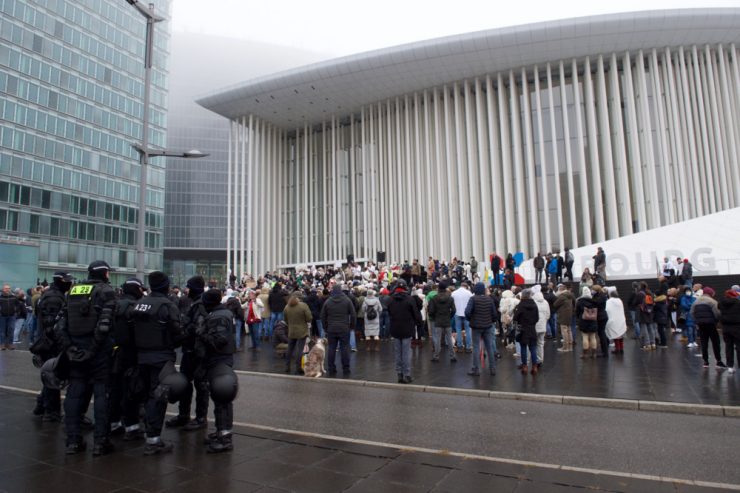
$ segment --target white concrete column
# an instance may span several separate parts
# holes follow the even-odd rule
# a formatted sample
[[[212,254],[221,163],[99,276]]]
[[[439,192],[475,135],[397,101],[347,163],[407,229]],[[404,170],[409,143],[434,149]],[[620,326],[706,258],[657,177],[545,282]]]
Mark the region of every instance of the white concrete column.
[[[564,63],[561,59],[559,63],[560,95],[561,95],[562,122],[564,135],[564,142],[566,166],[566,176],[568,195],[567,202],[569,207],[568,222],[570,226],[571,237],[570,238],[570,249],[575,248],[579,246],[577,231],[579,230],[576,209],[576,203],[573,162],[571,147],[571,141],[570,126],[568,112],[567,86],[565,76]],[[575,87],[577,74],[572,80],[571,86]]]
[[[520,74],[522,83],[522,94],[524,121],[524,135],[526,152],[525,156],[526,168],[526,175],[525,180],[527,187],[527,193],[529,213],[529,249],[522,250],[526,257],[534,256],[540,248],[540,237],[539,232],[541,221],[538,217],[537,184],[537,179],[534,160],[534,141],[532,135],[532,123],[530,103],[530,95],[528,85],[528,78],[526,70],[522,69]]]

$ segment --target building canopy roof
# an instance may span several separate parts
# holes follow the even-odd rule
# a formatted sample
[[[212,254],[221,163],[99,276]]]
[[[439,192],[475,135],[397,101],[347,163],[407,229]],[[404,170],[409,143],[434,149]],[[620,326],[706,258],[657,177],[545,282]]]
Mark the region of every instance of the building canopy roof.
[[[214,112],[231,119],[252,114],[285,130],[326,121],[334,115],[343,115],[360,110],[362,106],[398,96],[460,80],[540,64],[554,63],[581,57],[667,47],[740,43],[740,8],[719,8],[648,11],[587,17],[545,22],[476,32],[422,41],[335,59],[289,70],[237,84],[214,92],[198,99],[197,103]]]

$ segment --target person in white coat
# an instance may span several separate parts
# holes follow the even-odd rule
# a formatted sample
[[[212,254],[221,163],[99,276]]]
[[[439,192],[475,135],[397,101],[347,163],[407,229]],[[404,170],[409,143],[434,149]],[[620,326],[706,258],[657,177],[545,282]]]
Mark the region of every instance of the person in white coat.
[[[537,346],[538,366],[541,367],[544,360],[544,344],[547,327],[547,322],[550,316],[550,312],[549,303],[544,298],[543,294],[538,290],[533,297],[538,309],[539,315],[538,321],[535,327],[537,335]],[[537,288],[541,286],[537,285],[534,287]]]
[[[623,354],[624,350],[624,336],[627,330],[627,326],[623,304],[617,293],[616,288],[611,287],[607,289],[609,297],[606,303],[606,311],[608,318],[605,330],[607,338],[614,341],[615,347],[612,353],[617,354]]]
[[[513,349],[515,345],[513,326],[513,317],[514,311],[520,300],[516,298],[511,290],[507,290],[502,293],[499,307],[499,311],[501,316],[502,332],[505,336],[505,340],[509,343],[505,346],[509,349]]]

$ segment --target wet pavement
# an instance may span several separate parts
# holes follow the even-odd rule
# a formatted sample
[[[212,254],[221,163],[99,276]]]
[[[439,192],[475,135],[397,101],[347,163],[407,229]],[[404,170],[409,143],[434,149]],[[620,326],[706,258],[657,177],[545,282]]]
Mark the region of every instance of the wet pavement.
[[[33,404],[33,395],[0,390],[0,434],[4,446],[0,452],[0,492],[150,492],[176,491],[182,493],[201,491],[276,492],[292,491],[309,492],[451,492],[491,491],[515,493],[532,492],[545,493],[587,489],[616,492],[665,492],[710,493],[721,489],[685,483],[650,480],[622,475],[602,474],[484,459],[446,453],[435,453],[260,429],[249,426],[235,426],[234,452],[220,455],[206,455],[202,442],[204,433],[165,432],[165,438],[175,441],[175,452],[163,456],[143,457],[143,443],[127,443],[115,439],[116,453],[94,459],[90,452],[73,456],[65,456],[62,425],[42,422],[29,414]]]
[[[652,351],[642,351],[636,340],[626,339],[624,355],[609,355],[607,359],[581,360],[579,345],[573,353],[557,353],[558,342],[546,340],[543,368],[536,377],[522,375],[516,368],[517,362],[511,350],[499,347],[502,358],[497,361],[497,375],[492,377],[485,370],[479,378],[466,375],[471,368],[472,354],[457,353],[458,363],[451,363],[445,356],[437,363],[431,362],[432,352],[430,341],[425,341],[423,347],[413,349],[412,369],[415,383],[419,385],[558,395],[722,405],[740,405],[740,372],[733,375],[714,369],[714,358],[710,355],[710,369],[702,368],[701,348],[689,349],[677,333],[669,338],[669,347]],[[358,351],[351,353],[351,379],[390,382],[396,382],[393,347],[391,341],[382,341],[379,352],[366,352],[364,341],[358,341]],[[270,344],[263,342],[259,353],[247,348],[236,356],[236,369],[282,374],[285,366],[283,358],[275,355]],[[342,378],[341,364],[337,353],[338,378]]]

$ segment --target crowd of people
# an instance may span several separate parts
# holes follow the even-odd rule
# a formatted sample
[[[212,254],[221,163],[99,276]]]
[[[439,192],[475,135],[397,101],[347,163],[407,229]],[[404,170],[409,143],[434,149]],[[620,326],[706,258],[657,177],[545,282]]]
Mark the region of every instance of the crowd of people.
[[[643,351],[667,348],[669,333],[680,333],[690,350],[700,347],[705,369],[710,365],[710,344],[716,368],[734,374],[736,355],[740,363],[740,286],[734,285],[718,295],[711,287],[694,283],[690,261],[664,259],[655,290],[646,282],[634,282],[623,303],[615,287],[606,285],[605,256],[601,248],[594,257],[594,272],[585,269],[578,282],[573,281],[571,257],[567,248],[564,257],[557,252],[535,258],[534,269],[548,272],[529,287],[513,283],[513,257],[490,257],[492,269],[481,277],[477,260],[441,262],[430,257],[425,267],[417,261],[389,266],[348,262],[345,266],[308,267],[230,283],[222,290],[207,286],[202,277],[192,276],[184,289],[171,285],[166,273],[151,272],[147,289],[140,279],[130,278],[117,290],[108,283],[109,266],[100,260],[89,265],[89,278],[76,284],[67,272],[56,272],[52,283],[23,292],[4,284],[0,298],[1,349],[12,350],[25,332],[44,384],[33,412],[45,421],[65,423],[68,454],[78,454],[86,449],[81,432],[92,395],[94,399],[94,456],[112,452],[111,436],[121,434],[124,440],[146,440],[145,455],[169,452],[173,446],[160,438],[164,426],[191,431],[207,428],[209,398],[213,400],[216,430],[205,439],[208,452],[231,451],[232,405],[238,386],[233,369],[233,354],[248,346],[255,352],[267,341],[280,348],[286,372],[302,374],[302,357],[318,339],[326,339],[328,375],[351,374],[351,352],[380,350],[379,340],[393,340],[398,383],[413,383],[412,347],[431,343],[431,361],[437,363],[444,356],[454,364],[462,353],[473,353],[469,376],[479,377],[485,365],[490,375],[496,375],[496,361],[511,354],[523,374],[536,376],[543,365],[545,339],[559,341],[558,353],[573,352],[580,343],[580,359],[589,360],[623,354],[629,324]],[[167,403],[179,402],[177,415],[165,421]],[[60,391],[66,382],[68,386],[62,418]],[[145,408],[145,433],[140,430],[139,408]],[[181,348],[180,370],[176,372],[177,348]],[[726,345],[723,361],[719,329]],[[195,417],[190,415],[195,393]]]
[[[422,345],[428,339],[432,346],[432,360],[438,362],[445,346],[451,362],[459,352],[478,353],[482,342],[491,374],[495,374],[498,341],[512,351],[522,371],[536,375],[543,363],[545,339],[561,340],[560,352],[572,351],[579,342],[582,346],[581,359],[601,358],[624,353],[624,339],[630,325],[642,350],[650,351],[668,347],[667,333],[680,333],[688,348],[701,348],[704,365],[709,366],[708,346],[712,344],[717,368],[726,368],[725,358],[733,374],[740,318],[737,285],[717,297],[712,288],[693,283],[693,268],[688,259],[664,259],[654,292],[647,282],[635,282],[623,301],[615,287],[607,285],[605,252],[599,247],[593,258],[593,272],[586,267],[577,282],[572,280],[573,255],[566,247],[564,257],[558,252],[535,256],[533,264],[539,282],[527,288],[506,281],[515,267],[511,253],[503,261],[493,254],[482,277],[475,257],[468,262],[429,259],[425,267],[417,261],[386,265],[348,263],[343,266],[321,267],[307,266],[293,272],[267,274],[256,280],[248,279],[226,290],[239,327],[242,318],[252,338],[252,348],[259,350],[260,341],[274,339],[274,328],[278,325],[282,342],[290,345],[287,360],[297,362],[308,338],[328,337],[329,374],[338,372],[333,355],[339,350],[344,371],[349,372],[349,352],[358,351],[358,340],[363,339],[368,352],[378,350],[377,339],[393,339],[396,343],[398,381],[410,381],[406,346]],[[287,303],[300,304],[304,317],[287,324],[290,334],[284,338],[281,321]],[[718,327],[722,327],[726,358],[721,357]],[[479,375],[476,358],[469,375]],[[416,309],[401,311],[396,308],[402,303]],[[341,308],[341,317],[328,318]],[[499,265],[505,274],[499,278]]]

